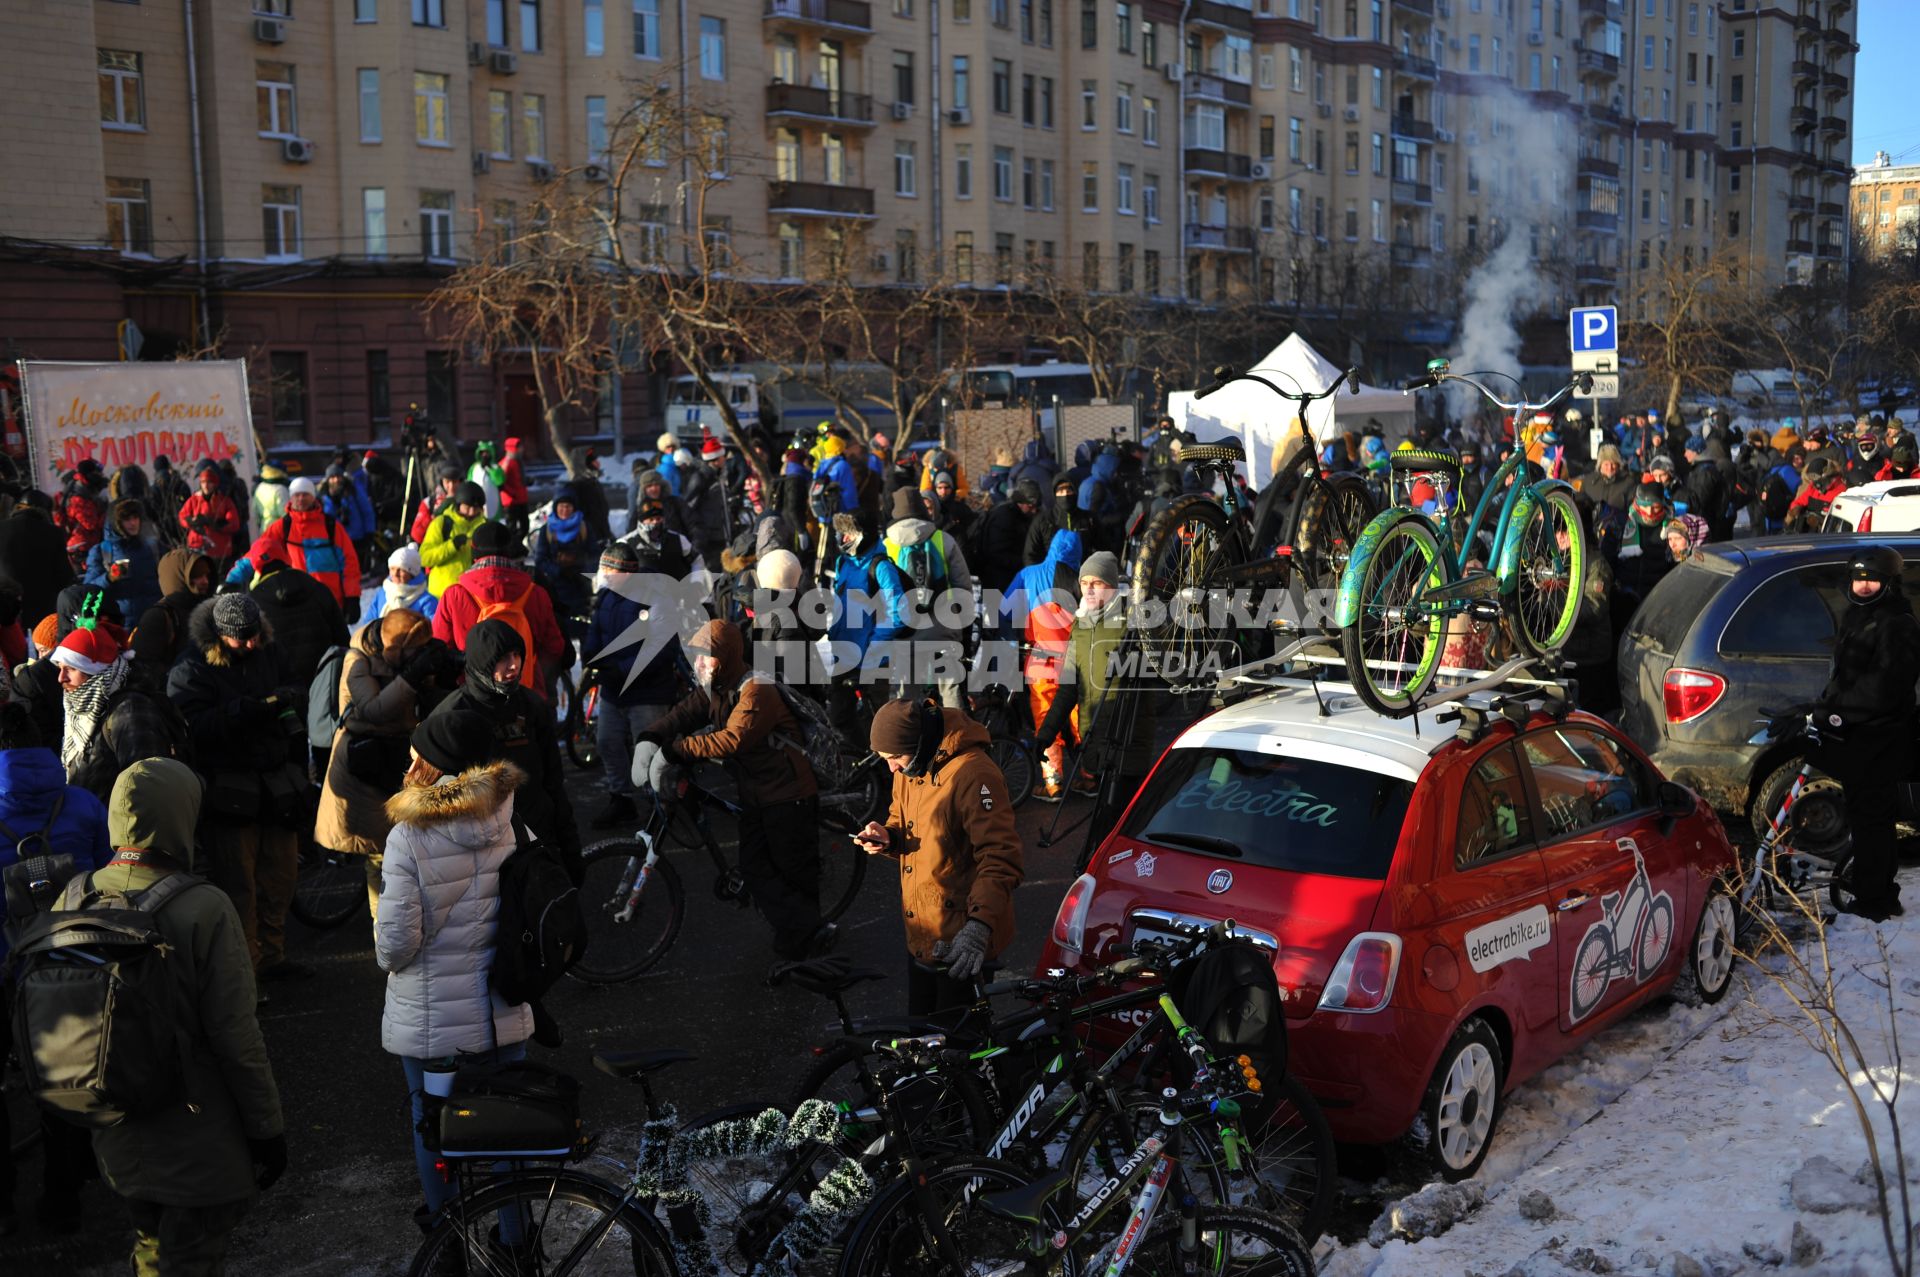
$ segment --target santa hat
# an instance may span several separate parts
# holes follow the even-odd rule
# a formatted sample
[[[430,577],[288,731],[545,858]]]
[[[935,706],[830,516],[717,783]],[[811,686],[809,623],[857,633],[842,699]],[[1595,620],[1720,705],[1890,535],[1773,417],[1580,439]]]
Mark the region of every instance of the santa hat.
[[[511,436],[505,439],[505,447],[508,452],[513,452],[518,450],[521,446],[521,442],[520,438]]]
[[[721,443],[710,435],[703,439],[701,447],[701,454],[703,458],[710,458],[721,455],[723,449]]]
[[[74,629],[62,640],[50,658],[54,664],[74,669],[91,676],[104,673],[120,655],[121,647],[110,632],[103,627],[92,629]]]
[[[375,450],[369,449],[363,455],[363,463],[370,463],[378,459],[378,455]]]

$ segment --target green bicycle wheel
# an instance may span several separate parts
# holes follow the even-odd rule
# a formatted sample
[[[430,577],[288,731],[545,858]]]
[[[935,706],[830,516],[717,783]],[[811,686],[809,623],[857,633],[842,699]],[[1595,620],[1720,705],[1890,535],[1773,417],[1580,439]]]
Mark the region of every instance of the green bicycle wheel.
[[[1350,680],[1365,705],[1384,716],[1399,717],[1411,713],[1436,676],[1445,642],[1447,611],[1445,605],[1420,603],[1423,594],[1448,583],[1446,560],[1437,537],[1424,520],[1411,513],[1389,527],[1360,568],[1358,584],[1359,609],[1353,622],[1342,629],[1342,648]]]
[[[1517,644],[1526,653],[1539,658],[1557,652],[1571,635],[1580,612],[1587,551],[1580,514],[1569,491],[1555,488],[1541,494],[1518,531],[1518,549],[1509,586],[1504,590],[1504,600]]]

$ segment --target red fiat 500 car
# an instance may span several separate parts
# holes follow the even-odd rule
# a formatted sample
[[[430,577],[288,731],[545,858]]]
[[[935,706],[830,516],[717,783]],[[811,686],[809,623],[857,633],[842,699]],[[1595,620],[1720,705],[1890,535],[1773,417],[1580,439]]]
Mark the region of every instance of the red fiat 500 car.
[[[1662,779],[1641,752],[1606,722],[1582,713],[1558,716],[1469,699],[1462,719],[1436,710],[1398,721],[1375,716],[1350,695],[1287,685],[1199,720],[1169,749],[1061,905],[1041,966],[1098,965],[1173,922],[1232,919],[1272,956],[1286,1008],[1292,1069],[1322,1103],[1337,1138],[1363,1143],[1412,1139],[1447,1178],[1472,1176],[1486,1155],[1503,1094],[1601,1029],[1662,993],[1717,1001],[1731,984],[1735,912],[1724,882],[1735,856],[1716,817],[1692,792]]]

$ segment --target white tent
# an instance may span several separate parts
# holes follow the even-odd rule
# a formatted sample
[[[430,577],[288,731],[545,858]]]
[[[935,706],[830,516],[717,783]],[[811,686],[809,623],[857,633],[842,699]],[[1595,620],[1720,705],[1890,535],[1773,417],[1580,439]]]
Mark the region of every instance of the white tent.
[[[1201,400],[1190,390],[1169,395],[1168,413],[1180,428],[1192,431],[1203,443],[1227,434],[1238,435],[1247,450],[1246,478],[1256,489],[1268,482],[1274,447],[1291,428],[1296,406],[1254,381],[1237,381]],[[1357,395],[1345,387],[1336,396],[1316,402],[1307,410],[1308,424],[1317,441],[1324,443],[1340,429],[1357,429],[1369,419],[1378,419],[1388,439],[1411,432],[1416,399],[1399,391],[1362,385]],[[1284,389],[1320,392],[1344,371],[1330,363],[1296,332],[1247,371],[1266,378]]]

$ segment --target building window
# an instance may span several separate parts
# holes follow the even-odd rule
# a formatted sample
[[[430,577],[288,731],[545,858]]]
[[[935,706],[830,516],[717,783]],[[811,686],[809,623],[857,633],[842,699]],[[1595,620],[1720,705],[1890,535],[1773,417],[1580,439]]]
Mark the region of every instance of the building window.
[[[1743,28],[1735,28],[1731,33],[1731,58],[1738,60],[1744,59],[1745,47],[1745,32]]]
[[[895,17],[909,18],[913,16],[912,0],[891,0],[891,12]]]
[[[1097,290],[1101,287],[1100,247],[1097,242],[1089,241],[1083,244],[1083,286],[1089,290]]]
[[[1143,144],[1150,146],[1159,146],[1159,100],[1152,97],[1143,97],[1141,108],[1141,136]]]
[[[354,22],[359,23],[372,23],[377,22],[377,0],[355,0],[354,13]]]
[[[428,260],[449,261],[453,259],[453,195],[448,191],[422,191],[420,211],[423,253]]]
[[[508,0],[487,0],[485,16],[487,39],[489,45],[496,48],[506,48],[510,43],[508,29]]]
[[[369,349],[365,353],[369,423],[377,427],[386,425],[391,419],[391,392],[388,351],[381,349],[377,350]]]
[[[1135,212],[1134,203],[1134,193],[1135,171],[1133,165],[1122,163],[1116,167],[1116,209],[1120,214],[1131,215]]]
[[[1081,126],[1083,130],[1094,130],[1097,126],[1097,101],[1098,97],[1097,80],[1082,80],[1082,101],[1083,109]]]
[[[915,102],[914,58],[912,53],[907,51],[894,51],[892,56],[893,76],[893,98],[896,103],[911,104]]]
[[[1054,207],[1055,168],[1055,163],[1052,159],[1041,160],[1039,179],[1040,179],[1039,206],[1043,211],[1053,211]]]
[[[659,0],[633,0],[633,52],[637,58],[658,59],[661,55],[659,15]]]
[[[108,177],[106,182],[107,241],[109,246],[126,253],[152,253],[152,243],[149,184],[146,180]]]
[[[98,68],[100,116],[103,127],[122,130],[144,130],[146,122],[143,97],[142,55],[136,52],[98,49]]]
[[[782,222],[778,229],[778,275],[785,279],[799,279],[804,277],[804,238],[802,228],[794,222]]]
[[[1385,175],[1385,152],[1383,135],[1379,133],[1372,133],[1371,138],[1371,170],[1374,175]]]
[[[1373,240],[1378,243],[1386,243],[1386,227],[1384,206],[1382,201],[1375,199],[1370,202],[1371,232]]]
[[[1011,148],[994,147],[992,159],[992,188],[993,198],[999,201],[1012,201],[1013,163]]]
[[[1134,288],[1134,270],[1135,252],[1134,245],[1124,243],[1117,246],[1116,272],[1117,270],[1116,287],[1123,292],[1131,292]]]
[[[958,143],[955,148],[955,199],[971,199],[971,175],[972,147],[970,143]]]
[[[414,25],[441,28],[445,28],[444,0],[412,0],[412,21]]]
[[[1032,127],[1036,122],[1036,77],[1030,74],[1023,74],[1021,88],[1021,118],[1023,126]]]
[[[512,121],[511,92],[491,89],[488,93],[488,116],[487,133],[489,154],[496,158],[511,159],[511,141]]]
[[[291,64],[267,61],[256,61],[256,97],[258,130],[262,137],[285,138],[297,136],[297,122],[295,116],[293,69]]]
[[[307,364],[305,352],[275,351],[270,356],[270,397],[275,443],[302,442],[306,440],[307,418]]]
[[[382,141],[381,99],[380,92],[380,71],[376,68],[360,68],[357,72],[359,124],[359,138],[362,143],[378,143]]]
[[[916,143],[912,141],[896,141],[894,149],[894,167],[895,191],[898,196],[912,197],[917,195],[917,168]]]
[[[895,247],[895,280],[900,283],[912,283],[918,278],[916,233],[911,229],[901,229],[896,232]]]
[[[726,21],[720,18],[703,16],[700,20],[699,54],[700,58],[700,73],[703,79],[722,81],[726,76]]]
[[[417,72],[413,75],[416,116],[416,139],[421,145],[449,146],[449,117],[448,76],[444,74]]]
[[[1097,47],[1097,37],[1098,17],[1096,0],[1081,0],[1081,44],[1083,49],[1093,49]]]
[[[796,182],[802,180],[802,144],[798,129],[781,128],[776,131],[774,178],[779,182]]]
[[[389,250],[385,193],[384,188],[362,188],[364,251],[369,258],[385,258]]]
[[[1050,77],[1042,77],[1040,81],[1040,122],[1042,128],[1050,130],[1054,127],[1054,80]]]
[[[1144,176],[1142,187],[1142,214],[1148,225],[1158,224],[1160,220],[1159,191],[1159,180],[1157,174],[1149,173]]]
[[[726,117],[704,112],[701,116],[701,151],[709,176],[713,178],[724,178],[729,171],[730,157],[730,133]],[[843,184],[845,180],[843,142],[837,135],[827,133],[822,140],[828,166],[827,181],[833,184]]]
[[[1303,121],[1297,117],[1291,117],[1289,121],[1289,145],[1288,150],[1289,160],[1296,165],[1301,161],[1303,150]]]
[[[1023,208],[1032,209],[1037,208],[1037,167],[1035,159],[1029,156],[1023,156],[1021,165],[1022,197]]]
[[[1122,82],[1116,84],[1116,114],[1115,121],[1116,131],[1123,134],[1131,134],[1133,130],[1133,107],[1132,84]]]
[[[953,58],[952,97],[953,106],[957,109],[965,110],[970,108],[970,63],[967,55],[957,55]]]
[[[1097,212],[1099,205],[1099,187],[1098,162],[1088,161],[1083,163],[1083,183],[1082,210],[1088,212]]]
[[[645,264],[657,264],[665,260],[666,244],[667,207],[660,204],[640,204],[638,212],[638,259]]]
[[[1151,295],[1157,295],[1161,287],[1161,257],[1159,251],[1150,249],[1143,253],[1143,283],[1144,291]]]
[[[604,19],[603,0],[583,0],[583,34],[585,55],[593,57],[602,56],[604,52]]]
[[[996,233],[994,248],[994,281],[997,286],[1008,287],[1013,283],[1013,260],[1014,236],[1009,233]]]
[[[530,161],[543,161],[546,156],[546,137],[544,95],[527,93],[522,95],[523,149],[525,158]]]
[[[1124,0],[1116,4],[1116,30],[1117,52],[1130,56],[1134,51],[1133,6]]]
[[[973,253],[973,236],[971,231],[957,231],[955,235],[953,272],[956,282],[971,284],[974,276]]]
[[[300,194],[298,186],[265,185],[263,189],[263,245],[265,257],[277,259],[297,259],[301,254]]]
[[[996,114],[1012,114],[1012,76],[1011,63],[1004,59],[994,59],[992,63],[992,108]]]
[[[540,52],[542,48],[541,33],[541,0],[520,0],[521,47],[524,52]]]
[[[428,350],[425,355],[427,394],[426,405],[429,421],[457,429],[457,355],[450,351]]]
[[[606,104],[604,96],[592,95],[585,98],[585,136],[587,148],[587,161],[591,164],[602,165],[606,164],[608,142],[606,118]]]
[[[1011,27],[1009,0],[989,0],[990,14],[990,20],[994,26],[1004,29]]]

